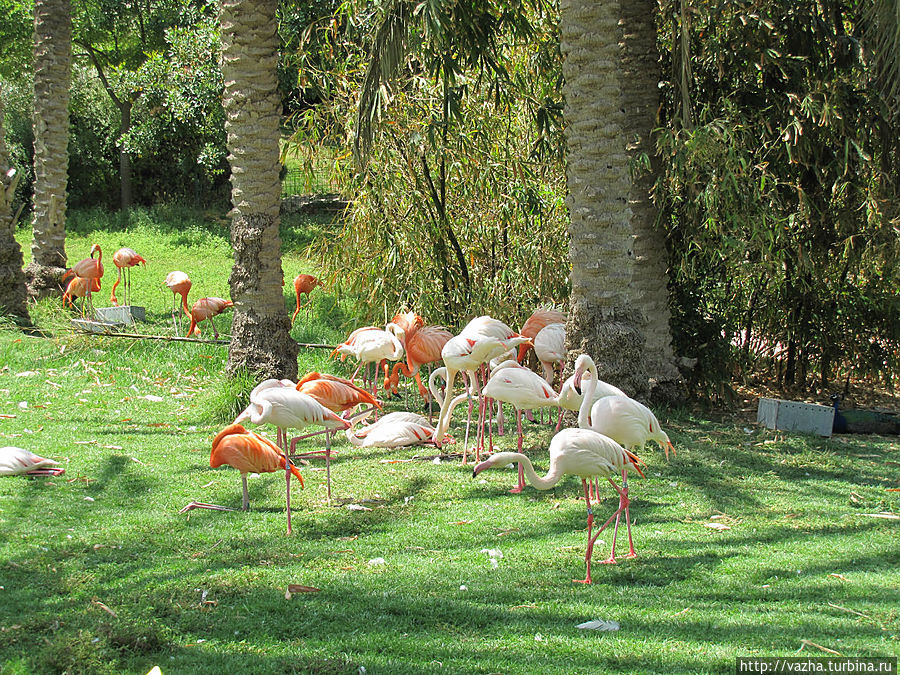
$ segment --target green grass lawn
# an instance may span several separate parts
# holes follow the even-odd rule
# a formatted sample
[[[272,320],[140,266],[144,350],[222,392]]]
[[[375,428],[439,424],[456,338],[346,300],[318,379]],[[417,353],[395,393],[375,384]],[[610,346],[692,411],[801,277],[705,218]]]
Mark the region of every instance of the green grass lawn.
[[[571,476],[550,491],[509,495],[515,470],[485,472],[475,479],[456,457],[434,463],[435,450],[356,449],[340,438],[332,470],[334,501],[327,506],[321,461],[302,466],[306,489],[293,485],[293,537],[285,537],[284,478],[279,472],[250,479],[250,512],[177,511],[191,500],[240,507],[240,476],[233,468],[209,468],[211,437],[227,422],[238,391],[222,377],[228,348],[215,344],[133,340],[72,334],[57,302],[47,300],[32,311],[42,335],[0,328],[0,445],[17,445],[62,462],[67,472],[58,478],[0,477],[0,673],[145,673],[155,664],[167,673],[729,673],[737,656],[806,655],[897,656],[900,651],[900,522],[897,518],[900,481],[900,447],[896,438],[851,436],[830,439],[770,432],[728,414],[714,418],[686,411],[657,411],[679,452],[667,463],[660,451],[645,449],[646,479],[630,480],[637,558],[610,567],[595,563],[591,587],[571,582],[584,576],[585,512],[580,482]],[[75,228],[66,241],[71,261],[99,240],[109,258],[117,246],[130,245],[152,262],[133,274],[135,298],[152,316],[144,331],[165,333],[171,299],[160,285],[167,271],[180,268],[194,278],[198,294],[227,296],[230,255],[226,228],[212,221],[166,228],[153,213],[114,232]],[[311,318],[300,317],[292,333],[299,341],[332,342],[343,335],[353,307],[327,290],[317,289]],[[525,446],[540,471],[546,471],[550,428],[528,425]],[[347,371],[321,350],[303,349],[299,370]],[[285,277],[309,270],[292,245],[310,234],[287,231]],[[579,631],[577,624],[594,619],[618,621],[616,632]],[[609,488],[594,513],[611,512],[618,500]],[[285,598],[289,583],[320,589]],[[611,535],[603,533],[594,560],[605,558]],[[503,450],[515,447],[515,434],[499,439]],[[107,302],[112,279],[108,270],[101,297]],[[460,412],[451,430],[461,444]],[[485,549],[503,552],[493,565]]]

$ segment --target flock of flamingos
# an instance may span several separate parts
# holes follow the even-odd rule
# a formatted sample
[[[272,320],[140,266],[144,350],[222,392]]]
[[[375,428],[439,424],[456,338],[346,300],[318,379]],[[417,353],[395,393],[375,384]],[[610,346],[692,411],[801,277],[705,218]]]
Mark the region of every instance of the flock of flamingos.
[[[249,509],[247,477],[250,473],[285,471],[287,534],[291,533],[290,486],[292,475],[303,485],[303,478],[294,461],[316,455],[325,458],[327,495],[331,499],[330,461],[333,435],[341,430],[354,446],[391,448],[430,444],[439,448],[452,440],[447,434],[455,407],[464,402],[469,403],[461,463],[466,464],[472,435],[475,477],[486,469],[518,464],[518,480],[510,493],[520,493],[526,482],[543,491],[557,485],[566,474],[581,477],[587,513],[586,577],[575,581],[590,584],[593,546],[601,532],[614,521],[612,548],[604,563],[615,563],[616,540],[621,514],[625,515],[629,547],[626,557],[635,557],[629,512],[628,473],[632,469],[643,477],[637,452],[650,440],[668,452],[675,449],[651,410],[599,378],[594,360],[585,353],[576,358],[574,374],[563,382],[562,367],[565,357],[565,315],[557,310],[538,308],[518,331],[489,315],[472,319],[457,335],[440,326],[428,325],[414,312],[399,313],[384,327],[368,326],[355,330],[331,354],[335,357],[354,359],[358,365],[349,379],[318,372],[308,373],[298,381],[267,379],[252,389],[249,406],[213,438],[210,467],[228,465],[240,471],[243,487],[242,509]],[[173,321],[178,332],[181,311],[191,319],[187,335],[199,334],[199,323],[208,319],[218,339],[212,318],[233,303],[214,296],[200,299],[189,309],[186,298],[192,283],[184,272],[170,272],[164,283],[173,293]],[[557,408],[556,431],[549,446],[549,472],[539,476],[523,449],[522,415],[534,420],[532,410]],[[103,271],[101,247],[93,245],[90,255],[66,271],[65,303],[79,297],[91,309],[91,293],[99,291]],[[379,416],[378,379],[383,371],[382,396],[399,398],[399,375],[414,379],[429,412],[429,418],[414,412],[393,412]],[[0,473],[59,474],[62,470],[55,463],[20,448],[0,448]],[[116,289],[122,281],[126,305],[130,291],[129,267],[147,262],[131,248],[121,248],[112,257],[119,275],[112,289],[111,303],[117,304]],[[595,532],[591,500],[599,500],[598,480],[605,478],[618,495],[618,507]],[[503,434],[503,402],[516,410],[517,452],[493,451],[493,428]],[[301,309],[301,295],[307,295],[321,282],[303,273],[294,280],[297,302],[292,323]],[[297,441],[323,434],[325,449],[297,455]],[[277,428],[275,442],[242,426],[246,420],[255,425],[271,424]],[[578,427],[561,429],[564,409],[578,413]],[[234,510],[213,504],[192,502],[182,509]],[[542,375],[523,365],[531,349],[541,366]],[[288,430],[319,426],[320,430],[290,439]],[[422,380],[422,366],[436,365],[425,386]],[[465,390],[454,397],[455,379],[461,374]],[[430,411],[432,399],[441,406],[435,421]],[[361,386],[353,383],[361,373]],[[365,424],[374,413],[376,421]]]

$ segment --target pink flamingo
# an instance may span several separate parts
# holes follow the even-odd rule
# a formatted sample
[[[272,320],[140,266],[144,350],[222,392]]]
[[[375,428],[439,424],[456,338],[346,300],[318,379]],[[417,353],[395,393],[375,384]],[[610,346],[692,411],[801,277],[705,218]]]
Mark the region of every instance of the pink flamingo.
[[[104,270],[102,262],[102,252],[101,247],[97,244],[93,244],[88,258],[83,259],[67,270],[63,274],[61,280],[65,281],[74,276],[92,280],[98,280],[103,277]],[[89,284],[85,299],[92,312],[93,309],[92,298],[92,289]],[[96,259],[93,257],[95,252],[98,254]]]
[[[215,339],[218,339],[219,334],[212,320],[213,317],[219,314],[227,308],[233,306],[233,301],[215,297],[207,297],[199,299],[195,302],[190,311],[191,323],[186,337],[189,337],[194,334],[200,335],[199,323],[205,320],[209,321],[213,328]]]
[[[175,327],[176,334],[180,333],[179,323],[177,319],[179,314],[177,310],[177,296],[181,294],[182,306],[182,310],[187,317],[190,317],[190,310],[187,304],[187,296],[192,286],[192,282],[186,273],[179,271],[171,271],[165,278],[164,283],[173,294],[172,316]]]
[[[566,315],[560,311],[547,308],[537,308],[521,327],[518,333],[533,340],[543,328],[552,323],[566,323]],[[526,343],[520,346],[517,358],[518,362],[522,363],[529,350],[533,348],[533,344]]]
[[[300,274],[294,278],[293,282],[296,298],[296,309],[291,318],[292,325],[301,309],[301,295],[305,293],[307,307],[310,303],[310,294],[315,287],[323,285],[321,281],[312,275],[306,274]]]
[[[146,260],[131,248],[123,247],[116,251],[113,256],[113,262],[117,268],[118,274],[117,279],[114,283],[111,290],[111,303],[117,306],[118,302],[115,293],[117,287],[123,278],[123,268],[124,270],[124,300],[126,305],[129,305],[131,283],[130,278],[130,268],[139,264],[146,265]]]
[[[70,280],[63,295],[63,304],[68,303],[74,310],[74,299],[79,297],[83,298],[86,296],[89,287],[92,292],[98,292],[101,288],[100,278],[88,279],[76,276]],[[82,316],[84,312],[83,300],[82,307]]]
[[[406,362],[399,361],[394,365],[390,376],[385,377],[384,389],[393,391],[394,395],[398,396],[399,373],[407,377],[414,377],[418,386],[419,392],[426,404],[430,402],[429,393],[422,381],[420,373],[420,366],[436,362],[441,360],[441,351],[446,343],[454,336],[442,326],[421,326],[405,333],[405,342]],[[391,331],[391,323],[387,327]]]

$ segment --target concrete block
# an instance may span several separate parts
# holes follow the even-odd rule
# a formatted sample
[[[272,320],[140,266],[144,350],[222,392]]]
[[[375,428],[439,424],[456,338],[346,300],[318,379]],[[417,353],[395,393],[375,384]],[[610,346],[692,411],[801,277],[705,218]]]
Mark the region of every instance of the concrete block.
[[[103,334],[106,333],[111,333],[119,329],[124,324],[118,323],[104,322],[87,319],[72,319],[71,322],[74,328],[79,331]]]
[[[808,433],[814,433],[824,437],[831,437],[834,415],[834,407],[768,398],[760,398],[758,404],[757,422],[763,424],[770,429]]]
[[[136,321],[143,321],[146,315],[145,308],[141,306],[113,306],[111,307],[95,308],[95,314],[97,319],[102,322],[114,323],[128,325],[134,325]]]

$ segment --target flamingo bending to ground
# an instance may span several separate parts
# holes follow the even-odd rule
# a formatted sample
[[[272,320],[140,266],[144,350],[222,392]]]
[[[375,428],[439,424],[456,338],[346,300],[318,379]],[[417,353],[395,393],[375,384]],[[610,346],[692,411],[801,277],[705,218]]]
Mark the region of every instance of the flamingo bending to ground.
[[[175,327],[176,334],[180,334],[180,325],[178,321],[179,314],[177,306],[177,296],[181,294],[182,304],[182,310],[187,317],[190,317],[190,310],[187,304],[187,296],[192,286],[192,282],[186,273],[179,271],[173,271],[168,274],[163,282],[173,294],[172,316]]]
[[[74,310],[74,298],[84,298],[88,291],[89,286],[92,292],[98,292],[101,288],[100,278],[88,279],[76,276],[69,281],[63,296],[63,301],[64,307],[67,302]],[[84,299],[82,302],[82,316],[84,313]]]
[[[482,390],[482,395],[488,398],[511,404],[515,409],[518,434],[517,452],[521,453],[523,448],[522,411],[531,409],[558,406],[558,396],[546,380],[529,369],[516,366],[497,367]],[[518,485],[509,492],[520,493],[524,487],[523,463],[519,463]]]
[[[586,428],[576,428],[562,430],[554,436],[549,447],[550,467],[544,478],[537,475],[528,457],[522,454],[505,452],[497,453],[475,467],[473,477],[488,468],[507,465],[512,462],[518,462],[532,485],[538,489],[544,490],[554,487],[567,473],[581,477],[585,495],[588,528],[586,554],[586,578],[574,582],[592,583],[590,570],[593,545],[600,534],[615,517],[615,526],[610,557],[602,562],[610,564],[615,563],[615,547],[620,513],[625,512],[629,543],[629,552],[626,557],[636,556],[633,546],[628,508],[630,501],[628,497],[627,470],[632,467],[643,477],[637,456],[608,437]],[[591,507],[589,482],[599,476],[606,478],[619,495],[619,507],[592,537],[593,515]],[[580,410],[580,418],[586,419],[593,392],[587,391]],[[610,476],[621,473],[623,486],[618,486]],[[589,389],[596,386],[596,377],[585,386]],[[580,379],[581,372],[576,369],[576,376]]]
[[[0,447],[0,475],[58,476],[64,473],[65,469],[58,466],[58,462],[35,454],[25,449],[13,446]]]
[[[70,268],[65,271],[61,278],[62,281],[66,281],[73,276],[93,280],[102,278],[104,272],[104,268],[102,262],[102,252],[101,247],[97,244],[93,244],[90,251],[90,256],[80,261]],[[92,288],[89,286],[84,297],[92,312],[93,309],[92,298]],[[97,258],[93,258],[95,253],[98,253]]]
[[[543,328],[533,340],[535,354],[542,366],[544,379],[552,385],[555,378],[555,366],[559,364],[560,374],[566,357],[566,338],[565,323],[552,323]]]
[[[243,489],[242,510],[247,511],[249,507],[249,497],[247,479],[247,473],[258,473],[273,472],[285,469],[299,480],[303,488],[303,478],[299,471],[280,449],[269,440],[246,429],[241,424],[233,423],[218,433],[213,442],[210,460],[210,465],[213,469],[226,464],[240,471]],[[290,513],[290,482],[288,481],[286,499],[288,514]],[[211,505],[197,504],[201,508],[216,508]]]
[[[430,402],[429,393],[423,383],[419,372],[422,365],[433,363],[441,360],[441,351],[446,343],[454,336],[442,326],[423,326],[406,332],[405,341],[406,362],[399,361],[394,365],[390,376],[385,378],[384,388],[393,392],[393,394],[399,396],[398,388],[400,372],[406,377],[414,377],[418,386],[419,392],[426,404]]]
[[[193,333],[200,334],[199,323],[205,320],[209,321],[213,328],[215,340],[219,338],[219,334],[212,320],[213,317],[219,314],[227,308],[233,306],[233,301],[215,297],[207,297],[199,299],[195,302],[190,311],[191,322],[187,334],[189,338]]]
[[[307,436],[293,438],[290,444],[290,454],[287,450],[286,428],[302,429],[308,426],[323,426],[326,431],[350,428],[350,422],[337,415],[310,396],[297,391],[296,384],[288,380],[268,379],[257,385],[251,393],[249,406],[235,418],[234,424],[248,418],[254,424],[273,424],[277,429],[277,442],[286,455],[292,454],[297,441]],[[326,448],[327,494],[330,502],[330,434],[326,434]],[[290,513],[288,504],[288,534],[290,534]],[[286,482],[290,483],[290,473],[286,471]]]
[[[117,306],[118,302],[115,293],[117,287],[124,277],[124,292],[123,294],[125,305],[130,305],[130,291],[131,287],[130,272],[130,268],[139,264],[146,265],[146,260],[131,248],[124,247],[117,250],[113,256],[113,262],[117,268],[118,274],[117,279],[114,283],[111,290],[111,303]]]
[[[292,325],[301,309],[301,294],[306,294],[306,305],[310,305],[310,294],[315,287],[323,285],[321,281],[312,275],[306,274],[299,274],[294,278],[293,282],[296,298],[296,309],[291,318]]]
[[[358,360],[358,365],[350,379],[352,381],[363,366],[372,363],[376,363],[376,373],[373,382],[372,394],[377,396],[377,380],[380,363],[387,360],[396,361],[403,356],[403,346],[394,333],[375,327],[367,327],[353,332],[344,343],[340,344],[332,351],[331,356],[338,354],[352,356]],[[364,384],[366,379],[364,375]]]

